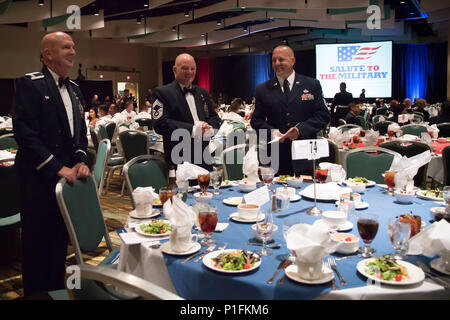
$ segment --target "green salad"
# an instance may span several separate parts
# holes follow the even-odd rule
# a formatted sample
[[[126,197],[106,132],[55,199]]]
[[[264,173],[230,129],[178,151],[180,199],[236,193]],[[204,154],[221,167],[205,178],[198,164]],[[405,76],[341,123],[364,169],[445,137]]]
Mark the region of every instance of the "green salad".
[[[232,271],[237,271],[245,269],[250,269],[260,260],[259,256],[253,253],[249,252],[245,250],[232,250],[234,251],[225,252],[220,254],[216,257],[211,260],[215,263],[215,267],[220,269]]]
[[[378,278],[382,280],[391,281],[401,281],[409,277],[405,267],[397,263],[395,259],[388,256],[378,257],[374,258],[371,262],[367,263],[365,272]]]
[[[13,152],[17,152],[17,149],[13,148],[7,148],[3,150],[6,150],[4,151]]]
[[[164,234],[171,231],[171,229],[170,225],[162,220],[152,220],[150,223],[141,225],[140,228],[144,233],[151,234]]]
[[[346,181],[353,183],[359,183],[370,184],[370,181],[367,179],[363,177],[359,177],[357,176],[354,178],[350,178]]]
[[[423,196],[430,197],[440,198],[443,198],[443,195],[442,190],[436,189],[432,189],[434,190],[423,190],[419,193]]]
[[[292,177],[289,175],[280,175],[277,180],[282,182],[286,182],[288,178]]]

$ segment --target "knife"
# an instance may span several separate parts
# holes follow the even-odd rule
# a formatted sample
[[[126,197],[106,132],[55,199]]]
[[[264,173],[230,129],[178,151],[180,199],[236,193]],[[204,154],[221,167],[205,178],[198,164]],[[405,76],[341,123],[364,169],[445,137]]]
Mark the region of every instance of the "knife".
[[[268,280],[267,281],[268,284],[272,284],[274,280],[283,267],[284,264],[286,260],[284,259],[283,259],[278,266],[272,277]]]
[[[443,286],[444,288],[449,289],[450,289],[450,285],[444,280],[438,277],[433,275],[428,267],[423,263],[419,261],[417,263],[427,276],[435,282]]]
[[[217,246],[215,245],[211,245],[208,249],[203,252],[199,252],[192,255],[187,258],[180,263],[185,263],[192,259],[193,258],[199,255],[206,254],[212,251]]]

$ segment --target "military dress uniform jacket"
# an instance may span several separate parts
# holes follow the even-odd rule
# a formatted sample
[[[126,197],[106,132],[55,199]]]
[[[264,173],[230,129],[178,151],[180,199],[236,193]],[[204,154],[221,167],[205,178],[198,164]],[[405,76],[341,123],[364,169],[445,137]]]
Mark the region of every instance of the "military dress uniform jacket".
[[[277,78],[271,79],[259,85],[256,89],[256,99],[255,110],[251,119],[251,125],[255,130],[264,129],[270,130],[268,136],[269,142],[271,139],[271,130],[278,129],[281,133],[285,133],[291,128],[295,126],[299,129],[300,135],[298,139],[315,139],[318,132],[326,126],[330,119],[329,112],[325,105],[320,84],[316,79],[310,78],[296,73],[294,83],[290,92],[287,98],[281,89]],[[280,150],[280,167],[279,174],[292,174],[291,140],[289,139],[279,144]],[[297,172],[303,172],[302,168],[298,168]]]
[[[169,165],[173,164],[170,156],[172,149],[179,141],[171,141],[172,132],[180,128],[186,129],[191,136],[194,124],[194,120],[184,94],[178,82],[175,79],[172,83],[156,88],[153,93],[154,99],[152,106],[152,117],[155,121],[154,128],[157,133],[163,135],[164,150],[166,161]],[[220,118],[217,114],[212,106],[207,90],[193,84],[192,87],[195,91],[194,98],[199,121],[204,121],[217,130],[220,126]],[[193,148],[191,153],[191,161],[193,164]]]

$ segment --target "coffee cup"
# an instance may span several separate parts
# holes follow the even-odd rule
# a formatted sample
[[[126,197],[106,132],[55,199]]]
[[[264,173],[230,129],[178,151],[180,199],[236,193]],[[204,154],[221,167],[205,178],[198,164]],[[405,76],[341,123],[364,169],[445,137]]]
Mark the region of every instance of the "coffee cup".
[[[182,235],[178,232],[176,228],[173,228],[172,231],[170,238],[170,245],[171,249],[175,252],[185,252],[191,249],[195,242],[197,242],[198,238],[198,234],[184,233],[186,234]]]
[[[348,216],[347,212],[341,211],[324,211],[322,214],[322,218],[325,223],[331,228],[338,228],[346,222],[348,218]]]
[[[137,217],[146,217],[152,213],[152,203],[144,203],[138,204],[137,202],[136,206],[135,211]]]
[[[290,198],[291,198],[295,197],[296,193],[296,189],[291,187],[278,187],[276,190],[276,194],[281,194],[286,195]]]
[[[241,204],[243,203],[239,204],[237,209],[238,215],[241,219],[252,220],[254,220],[258,218],[260,210],[260,206],[255,204]]]
[[[297,256],[296,262],[298,270],[298,276],[303,279],[310,280],[315,280],[319,279],[323,276],[323,272],[322,267],[323,267],[323,263],[322,259],[312,262],[305,261],[300,259]]]
[[[353,195],[353,200],[355,204],[355,205],[360,203],[362,201],[361,199],[361,195],[358,193],[352,193]],[[341,195],[341,199],[342,198],[346,200],[350,200],[350,193],[342,193]]]

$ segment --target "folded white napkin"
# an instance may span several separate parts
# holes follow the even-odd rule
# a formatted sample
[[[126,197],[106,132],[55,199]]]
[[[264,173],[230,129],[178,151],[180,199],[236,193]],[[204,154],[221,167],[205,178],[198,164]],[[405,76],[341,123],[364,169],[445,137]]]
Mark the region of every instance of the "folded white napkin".
[[[395,123],[391,123],[393,124],[389,124],[388,129],[388,131],[392,130],[392,131],[396,132],[400,131],[400,127],[399,124]]]
[[[431,161],[431,155],[430,151],[426,151],[413,157],[408,158],[404,156],[400,158],[399,156],[394,157],[393,161],[390,168],[390,171],[396,171],[396,176],[398,175],[404,177],[409,181],[411,181],[417,173],[418,169]]]
[[[376,146],[377,142],[378,142],[379,132],[380,131],[375,131],[371,129],[372,130],[367,130],[365,135],[362,139],[363,142],[366,147]]]
[[[8,151],[4,150],[0,150],[0,160],[5,159],[15,158],[15,154],[12,153]]]
[[[441,219],[441,220],[432,224],[428,227],[424,229],[409,240],[409,247],[408,254],[439,255],[450,255],[450,224],[445,219]]]
[[[243,162],[243,174],[247,177],[247,181],[250,183],[255,183],[259,182],[258,172],[258,168],[259,164],[258,159],[256,148],[256,146],[252,146],[244,157]]]
[[[187,205],[178,197],[173,197],[172,201],[166,201],[163,206],[164,216],[169,220],[171,227],[172,231],[170,235],[170,240],[172,246],[181,239],[190,239],[191,231],[196,219],[196,215],[193,209]]]
[[[402,135],[400,138],[402,139],[400,140],[413,141],[417,141],[418,139],[419,138],[415,135],[407,134]]]
[[[317,199],[339,200],[342,193],[349,193],[353,189],[345,187],[341,187],[335,182],[327,182],[329,183],[316,184],[316,195]],[[299,193],[309,198],[314,198],[314,186],[315,185],[311,184]]]
[[[330,238],[330,229],[323,224],[319,223],[318,219],[313,225],[303,224],[297,224],[290,227],[287,233],[286,241],[288,249],[292,250],[297,259],[311,263],[321,260],[327,255],[334,252],[339,244],[334,241]]]
[[[431,128],[432,133],[432,137],[433,139],[437,139],[438,138],[438,134],[440,130],[438,129],[436,124],[432,124],[434,125],[429,126],[429,131]]]
[[[340,133],[338,129],[335,127],[330,127],[330,132],[329,130],[328,136],[331,140],[336,142],[336,140]]]
[[[184,163],[177,166],[176,177],[176,183],[178,187],[185,187],[189,180],[197,179],[198,175],[201,174],[207,174],[210,172],[209,171],[199,166],[192,164],[188,162],[182,162]]]
[[[132,191],[134,201],[136,206],[135,211],[137,216],[142,217],[144,217],[152,212],[152,205],[154,200],[157,196],[154,192],[154,188],[152,187],[139,187]]]

